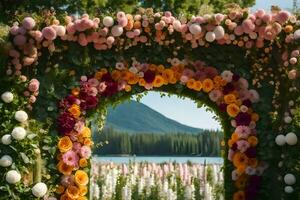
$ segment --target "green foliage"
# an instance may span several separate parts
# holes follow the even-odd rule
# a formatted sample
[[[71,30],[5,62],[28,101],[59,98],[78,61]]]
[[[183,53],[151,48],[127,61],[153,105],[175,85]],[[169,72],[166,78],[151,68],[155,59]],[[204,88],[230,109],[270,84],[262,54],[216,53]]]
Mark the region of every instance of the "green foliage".
[[[220,184],[216,183],[215,185],[214,183],[213,192],[213,199],[216,200],[222,200],[224,196],[224,191],[225,193],[224,188],[224,184]]]
[[[211,185],[214,185],[213,176],[213,172],[211,166],[208,166],[206,169],[206,178],[207,182]]]

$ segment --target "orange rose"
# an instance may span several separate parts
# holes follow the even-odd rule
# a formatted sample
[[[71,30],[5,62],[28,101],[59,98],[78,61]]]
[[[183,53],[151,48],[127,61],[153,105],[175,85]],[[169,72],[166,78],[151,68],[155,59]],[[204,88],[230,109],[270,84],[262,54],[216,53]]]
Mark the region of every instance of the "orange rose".
[[[73,167],[65,164],[63,161],[60,161],[57,165],[58,171],[63,174],[66,175],[71,175],[72,171],[73,171]]]
[[[59,185],[56,189],[56,193],[59,194],[60,194],[64,193],[65,189],[65,187],[61,185]]]
[[[248,177],[246,174],[244,174],[240,176],[235,182],[235,186],[239,189],[244,189],[246,185]]]
[[[202,83],[199,81],[195,81],[194,90],[199,91],[201,91],[202,87]]]
[[[158,65],[157,70],[158,72],[162,73],[164,70],[166,68],[162,65]]]
[[[158,75],[156,75],[154,81],[153,82],[153,86],[156,87],[160,87],[164,84],[164,80],[162,76]]]
[[[231,139],[229,139],[228,142],[227,142],[229,147],[231,148],[232,146],[235,142]]]
[[[228,94],[224,96],[224,100],[226,104],[230,104],[235,103],[237,102],[236,97],[236,96],[232,94]]]
[[[75,186],[68,186],[67,191],[66,189],[66,194],[67,194],[69,198],[73,199],[77,199],[79,196],[79,188]]]
[[[91,136],[91,132],[90,128],[86,127],[85,126],[81,132],[81,136],[84,138],[90,138]]]
[[[162,73],[162,77],[168,82],[172,82],[170,81],[174,78],[174,74],[173,70],[169,69],[165,69]]]
[[[246,169],[246,165],[242,165],[238,167],[237,170],[238,174],[244,174],[244,173]]]
[[[258,141],[257,137],[253,136],[251,136],[247,139],[249,143],[251,146],[256,146],[258,142]]]
[[[244,191],[237,191],[239,192],[235,192],[233,196],[233,200],[245,200],[245,195]]]
[[[92,146],[93,144],[92,140],[89,138],[85,138],[84,141],[84,145],[88,146]]]
[[[89,189],[85,186],[79,186],[79,196],[83,197],[84,196],[87,194],[88,190]]]
[[[234,166],[241,169],[242,167],[246,167],[248,163],[248,159],[249,161],[248,157],[244,154],[239,152],[236,152],[233,157],[233,162]]]
[[[112,79],[116,81],[120,79],[121,75],[120,71],[116,70],[113,70],[111,74],[112,78]]]
[[[69,197],[66,193],[60,196],[60,200],[73,200],[70,198]]]
[[[174,76],[173,78],[169,80],[169,83],[173,84],[177,84],[175,83],[179,80]]]
[[[75,180],[76,184],[80,186],[84,186],[88,184],[89,180],[88,176],[86,172],[82,170],[77,170],[75,174]]]
[[[251,116],[252,121],[257,122],[259,119],[259,115],[256,113],[252,113]]]
[[[222,81],[222,77],[220,76],[215,76],[213,79],[214,83],[218,85],[220,85]]]
[[[71,140],[68,136],[63,136],[65,137],[60,138],[58,143],[58,147],[61,153],[62,152],[66,152],[72,149],[73,145],[73,144]]]
[[[99,72],[99,71],[95,73],[94,78],[97,78],[95,79],[100,80],[101,79],[103,74],[101,73],[103,72]]]
[[[83,158],[82,157],[79,161],[79,165],[82,169],[83,168],[88,166],[88,162],[87,159]]]
[[[139,78],[134,74],[130,72],[128,78],[128,84],[133,85],[137,84],[139,80]]]
[[[146,85],[146,81],[142,78],[138,80],[140,81],[138,82],[139,86],[145,86]]]
[[[74,88],[72,89],[72,93],[74,96],[78,96],[80,91],[80,89],[78,88]]]
[[[205,92],[209,92],[214,88],[214,84],[212,80],[210,79],[205,79],[202,84],[203,90]]]
[[[195,85],[195,79],[189,79],[186,84],[189,89],[194,89]]]
[[[231,136],[231,138],[235,143],[237,141],[239,137],[237,133],[234,132]]]
[[[75,118],[78,118],[79,117],[81,113],[80,108],[77,104],[73,104],[68,110]]]
[[[121,79],[126,80],[124,81],[128,81],[129,77],[130,77],[131,73],[127,71],[121,71]]]
[[[227,107],[227,111],[228,115],[232,117],[236,117],[240,111],[240,108],[235,104],[229,104]]]
[[[126,85],[125,87],[125,91],[128,92],[130,92],[132,88],[131,87],[130,85]]]

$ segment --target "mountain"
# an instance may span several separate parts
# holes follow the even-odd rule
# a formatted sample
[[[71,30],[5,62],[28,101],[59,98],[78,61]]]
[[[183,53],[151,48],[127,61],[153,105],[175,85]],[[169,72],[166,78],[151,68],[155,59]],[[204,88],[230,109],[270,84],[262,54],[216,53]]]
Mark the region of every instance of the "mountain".
[[[180,123],[167,117],[145,105],[141,103],[134,101],[130,100],[118,105],[114,108],[109,108],[108,113],[106,120],[105,126],[106,128],[111,127],[119,131],[133,133],[196,133],[203,132],[203,129],[194,128]]]

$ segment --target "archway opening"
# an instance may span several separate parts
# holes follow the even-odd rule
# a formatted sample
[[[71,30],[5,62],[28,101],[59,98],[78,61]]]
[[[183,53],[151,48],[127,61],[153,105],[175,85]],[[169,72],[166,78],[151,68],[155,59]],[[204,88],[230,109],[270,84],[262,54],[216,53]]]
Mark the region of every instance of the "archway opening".
[[[124,199],[138,199],[142,197],[158,199],[168,198],[187,199],[199,198],[212,199],[224,199],[224,175],[222,170],[224,151],[224,135],[219,117],[209,107],[205,106],[201,100],[189,99],[192,97],[169,95],[165,92],[151,91],[134,95],[112,107],[108,108],[105,123],[101,133],[97,134],[97,129],[93,129],[94,141],[99,148],[94,148],[94,156],[92,160],[91,194],[92,198],[101,199],[115,199],[116,195]],[[123,180],[121,181],[108,181],[110,180]]]

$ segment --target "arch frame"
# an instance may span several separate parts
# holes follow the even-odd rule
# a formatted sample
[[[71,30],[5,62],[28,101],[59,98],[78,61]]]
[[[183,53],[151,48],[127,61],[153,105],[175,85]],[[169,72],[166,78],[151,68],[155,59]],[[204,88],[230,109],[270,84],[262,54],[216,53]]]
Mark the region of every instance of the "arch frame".
[[[258,198],[270,198],[269,193],[273,189],[266,183],[270,181],[275,182],[278,187],[273,197],[281,196],[287,199],[293,199],[296,194],[285,193],[286,184],[277,180],[277,176],[283,176],[290,171],[298,177],[297,164],[292,162],[299,154],[291,153],[297,144],[288,145],[283,148],[276,146],[274,131],[280,135],[299,131],[298,119],[293,110],[297,105],[299,80],[297,79],[299,34],[297,28],[297,18],[284,11],[273,13],[275,17],[261,25],[254,25],[259,28],[263,27],[267,33],[268,29],[273,35],[260,37],[259,30],[247,31],[247,24],[251,20],[262,19],[265,14],[259,11],[253,15],[244,10],[235,10],[223,15],[211,15],[209,19],[203,18],[190,19],[183,30],[176,30],[175,18],[168,12],[155,14],[148,9],[136,16],[144,15],[154,20],[149,25],[150,32],[144,27],[136,25],[141,33],[132,39],[126,34],[132,31],[125,26],[120,36],[122,21],[119,16],[124,17],[125,13],[118,13],[113,28],[100,23],[97,18],[90,20],[87,14],[76,21],[67,16],[45,16],[34,19],[27,16],[21,16],[22,25],[14,25],[10,31],[12,44],[8,53],[7,68],[1,70],[9,76],[1,79],[1,91],[11,91],[14,97],[12,102],[6,103],[8,97],[4,96],[5,101],[1,106],[1,111],[3,115],[4,133],[9,135],[15,127],[24,127],[28,133],[26,139],[21,141],[15,138],[11,146],[0,144],[5,153],[13,156],[14,165],[10,168],[5,168],[3,176],[7,177],[7,172],[15,169],[22,174],[22,184],[8,184],[3,179],[1,183],[7,187],[2,190],[16,198],[23,198],[34,199],[32,192],[33,182],[37,183],[42,180],[47,183],[49,191],[54,191],[55,182],[59,175],[49,173],[55,166],[50,164],[56,150],[57,130],[54,128],[57,124],[55,120],[59,112],[55,104],[66,95],[71,88],[78,85],[78,78],[85,74],[91,75],[95,72],[97,65],[101,65],[103,69],[113,70],[112,64],[120,61],[127,65],[132,61],[137,62],[133,57],[138,57],[142,63],[166,64],[168,60],[175,63],[181,60],[196,60],[200,58],[209,65],[217,67],[222,70],[227,69],[246,78],[255,89],[261,94],[262,100],[256,108],[261,117],[257,130],[266,133],[266,138],[259,136],[259,156],[270,165],[263,177],[262,189]],[[211,32],[209,25],[217,27],[225,32],[223,38],[214,41]],[[18,110],[24,110],[30,114],[31,119],[24,121],[13,115]],[[225,23],[228,19],[243,29],[241,36],[236,29],[230,30],[230,26]],[[100,34],[97,39],[105,38],[105,44],[88,38],[81,39],[96,32]],[[288,157],[284,168],[272,166],[283,159],[281,153]],[[84,24],[93,21],[93,26],[87,28],[76,26],[78,20]],[[33,175],[29,172],[32,167],[36,168],[37,173]],[[173,17],[173,23],[166,22],[168,17]],[[140,21],[127,15],[127,20]],[[196,25],[203,29],[198,35]],[[108,32],[106,36],[101,35],[101,31]],[[250,36],[253,32],[257,34],[257,38]],[[172,33],[168,28],[172,25],[174,29]],[[111,18],[106,18],[105,23],[111,21]],[[169,25],[160,29],[163,23]],[[225,33],[230,37],[226,41]],[[24,155],[17,152],[22,152],[26,148]],[[69,64],[75,67],[70,69]],[[267,126],[273,127],[271,131]],[[249,41],[244,41],[246,36]],[[231,197],[234,192],[229,192]],[[63,25],[59,25],[59,19]],[[46,168],[44,163],[48,163]]]

